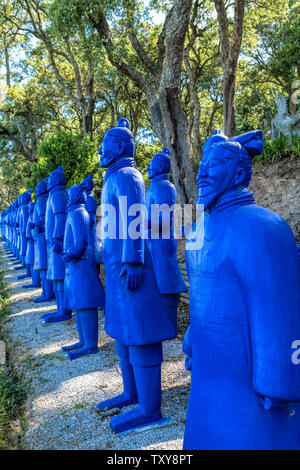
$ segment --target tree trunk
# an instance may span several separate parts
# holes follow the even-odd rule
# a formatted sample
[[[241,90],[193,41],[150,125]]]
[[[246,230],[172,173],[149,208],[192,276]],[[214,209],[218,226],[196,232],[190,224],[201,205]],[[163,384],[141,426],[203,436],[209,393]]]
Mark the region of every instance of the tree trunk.
[[[232,73],[224,74],[223,81],[223,102],[224,124],[224,132],[228,137],[232,137],[236,135],[236,130],[235,107],[234,101],[235,91],[235,75],[236,74]]]

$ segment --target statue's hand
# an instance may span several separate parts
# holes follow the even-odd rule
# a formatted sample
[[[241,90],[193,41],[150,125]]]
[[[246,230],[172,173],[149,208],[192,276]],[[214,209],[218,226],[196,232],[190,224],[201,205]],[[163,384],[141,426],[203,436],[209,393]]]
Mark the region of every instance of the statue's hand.
[[[142,274],[142,265],[140,264],[125,263],[122,268],[121,272],[120,273],[120,277],[125,284],[126,288],[132,291],[137,289],[139,288],[141,284]]]
[[[275,399],[264,396],[262,397],[261,398],[261,404],[264,408],[265,410],[269,410],[272,408],[278,408],[285,407],[287,404],[287,402],[279,399]]]
[[[189,371],[193,370],[192,369],[192,358],[190,356],[186,356],[185,361],[185,369]]]
[[[62,252],[63,248],[63,240],[56,238],[55,238],[52,243],[54,252],[57,254],[60,254]]]
[[[69,251],[65,252],[64,252],[62,256],[65,263],[69,263],[69,262],[73,261],[74,257],[72,253]]]

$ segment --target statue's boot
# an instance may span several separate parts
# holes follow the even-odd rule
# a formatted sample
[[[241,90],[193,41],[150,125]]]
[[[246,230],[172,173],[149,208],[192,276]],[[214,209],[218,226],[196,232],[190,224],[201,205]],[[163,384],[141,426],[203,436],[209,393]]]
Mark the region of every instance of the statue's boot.
[[[115,433],[120,433],[144,426],[157,424],[162,420],[161,407],[161,365],[155,365],[157,366],[143,367],[134,366],[134,373],[138,396],[138,406],[132,410],[126,412],[111,418],[110,421],[110,425]]]
[[[111,418],[110,424],[115,433],[125,432],[139,427],[153,425],[162,423],[161,404],[161,364],[163,359],[162,352],[162,343],[156,343],[154,344],[139,346],[129,346],[129,358],[133,368],[134,376],[138,398],[138,406],[134,409]]]
[[[27,265],[29,264],[25,265],[26,269],[26,274],[18,276],[17,278],[20,279],[24,279],[30,277],[31,277],[31,265]]]
[[[46,270],[42,270],[41,269],[40,274],[42,285],[42,296],[38,297],[34,299],[34,303],[48,302],[54,300],[55,298],[53,290],[53,284],[51,280],[46,279]]]
[[[86,355],[92,354],[96,354],[98,351],[98,308],[90,309],[81,310],[77,311],[80,319],[80,323],[82,335],[83,343],[82,347],[72,351],[68,352],[69,359],[73,360]]]
[[[15,270],[25,269],[26,268],[25,263],[25,256],[23,255],[19,257],[21,258],[20,260],[21,266],[14,267],[14,271]]]
[[[44,323],[48,324],[67,321],[71,319],[72,317],[72,311],[69,310],[64,308],[64,292],[63,290],[61,291],[55,291],[55,294],[57,306],[57,311],[55,312],[44,314],[40,317],[42,318]]]
[[[21,287],[28,288],[37,288],[41,286],[40,273],[40,271],[38,270],[33,269],[33,265],[31,265],[31,271],[32,283],[28,285],[24,285]]]
[[[129,361],[129,354],[128,347],[121,344],[122,343],[116,342],[116,348],[119,359],[123,382],[123,393],[110,399],[98,403],[97,407],[100,411],[106,408],[123,408],[123,407],[138,403],[138,399],[136,385],[134,375],[133,368]]]
[[[80,318],[80,316],[76,310],[75,312],[75,320],[78,333],[79,337],[79,342],[75,343],[71,345],[62,347],[62,350],[66,352],[78,349],[82,347],[83,347],[84,343],[81,325]]]

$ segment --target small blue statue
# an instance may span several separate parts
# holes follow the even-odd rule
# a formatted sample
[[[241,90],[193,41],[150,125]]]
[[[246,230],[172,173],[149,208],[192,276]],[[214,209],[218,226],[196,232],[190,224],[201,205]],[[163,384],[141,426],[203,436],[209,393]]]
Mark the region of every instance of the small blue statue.
[[[65,188],[65,178],[62,166],[58,168],[50,173],[47,184],[49,195],[47,200],[45,220],[47,251],[47,279],[53,282],[53,289],[55,293],[57,308],[57,312],[42,315],[44,323],[52,323],[70,320],[72,316],[72,312],[64,307],[64,289],[65,265],[62,257],[63,251],[63,244],[67,206],[67,196]]]
[[[90,235],[90,239],[89,244],[93,245],[93,251],[98,271],[99,271],[100,266],[103,262],[100,246],[100,242],[97,231],[96,215],[97,209],[97,202],[96,198],[92,195],[94,184],[92,175],[91,174],[80,183],[85,190],[87,196],[85,206],[85,208],[89,214],[90,220],[90,228],[91,226]]]
[[[148,167],[148,176],[151,181],[151,184],[146,194],[146,205],[148,220],[148,227],[147,246],[150,252],[157,282],[160,293],[164,295],[165,301],[170,305],[174,305],[175,316],[179,302],[179,293],[188,291],[183,279],[178,265],[177,254],[177,242],[174,229],[173,218],[174,207],[176,203],[176,190],[169,178],[170,166],[169,149],[164,149],[161,153],[154,155]]]
[[[293,359],[294,341],[300,339],[300,270],[295,239],[289,225],[279,215],[256,205],[253,194],[248,188],[252,175],[251,158],[261,153],[263,146],[263,140],[261,131],[253,131],[230,139],[217,131],[204,145],[203,159],[200,164],[197,180],[199,189],[198,203],[204,206],[204,245],[196,249],[189,249],[202,222],[200,218],[187,239],[186,257],[187,269],[190,285],[190,326],[185,345],[192,362],[191,387],[183,446],[184,450],[205,449],[229,450],[234,449],[300,449],[300,396],[300,367]]]
[[[64,285],[65,307],[75,311],[75,317],[79,338],[79,343],[61,348],[68,352],[68,356],[72,360],[88,354],[94,354],[98,352],[98,307],[104,307],[104,291],[97,271],[94,250],[94,244],[90,244],[92,228],[89,215],[85,207],[87,196],[83,185],[73,185],[68,192],[68,212],[65,230],[63,258],[66,265],[66,269]]]
[[[162,423],[161,404],[161,383],[162,341],[177,337],[176,301],[169,305],[160,292],[150,251],[144,241],[144,212],[141,218],[140,236],[130,236],[130,228],[136,217],[131,214],[129,210],[137,206],[142,213],[145,206],[145,191],[143,178],[139,171],[134,168],[134,141],[127,119],[120,119],[116,128],[110,129],[106,134],[99,152],[101,156],[100,166],[107,168],[101,198],[102,216],[102,246],[106,280],[105,323],[105,331],[116,340],[116,349],[119,357],[124,389],[122,394],[98,404],[98,409],[121,407],[137,404],[136,408],[111,418],[110,425],[116,433],[127,431],[141,426]],[[105,235],[107,227],[109,233],[110,227],[116,227],[116,236],[112,234]],[[106,213],[111,206],[115,210],[109,213],[106,221]],[[165,256],[160,262],[165,263]],[[127,206],[123,204],[126,198]],[[170,278],[174,273],[169,273]]]
[[[20,257],[22,265],[21,268],[26,268],[26,274],[18,276],[18,279],[24,279],[31,276],[30,265],[27,266],[25,261],[27,248],[27,244],[26,233],[27,223],[29,215],[29,208],[31,200],[31,192],[32,191],[28,190],[21,195],[21,205],[19,221],[20,239]]]
[[[25,261],[26,267],[29,267],[32,279],[32,283],[28,285],[27,284],[22,287],[26,288],[35,288],[40,287],[41,282],[40,281],[40,274],[38,270],[34,269],[34,244],[32,230],[34,228],[33,221],[33,214],[35,203],[30,201],[29,212],[29,216],[27,222],[26,233],[27,247]]]
[[[36,202],[34,207],[32,225],[32,232],[34,243],[34,263],[33,270],[39,271],[42,284],[42,295],[34,300],[35,303],[46,302],[53,300],[54,296],[52,284],[52,281],[46,278],[47,272],[47,247],[45,233],[45,217],[48,194],[48,187],[47,189],[48,177],[38,183],[35,189]]]

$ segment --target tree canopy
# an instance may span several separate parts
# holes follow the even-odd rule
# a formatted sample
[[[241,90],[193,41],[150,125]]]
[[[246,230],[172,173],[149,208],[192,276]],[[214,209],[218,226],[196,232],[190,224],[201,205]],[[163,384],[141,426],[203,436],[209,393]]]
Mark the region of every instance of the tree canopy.
[[[34,189],[36,183],[58,165],[64,166],[69,184],[77,183],[90,172],[95,175],[97,192],[101,190],[102,176],[96,152],[107,129],[115,125],[119,117],[128,117],[136,142],[136,162],[146,178],[148,161],[163,145],[171,149],[172,178],[176,186],[179,203],[185,203],[194,200],[196,192],[195,176],[205,140],[215,128],[222,128],[230,135],[260,127],[268,136],[271,120],[276,112],[275,97],[280,92],[290,97],[293,91],[293,83],[300,78],[299,48],[300,36],[300,2],[293,0],[215,0],[149,0],[145,2],[132,0],[0,0],[0,202],[3,209],[25,188]],[[290,100],[290,111],[296,113],[296,105]]]

